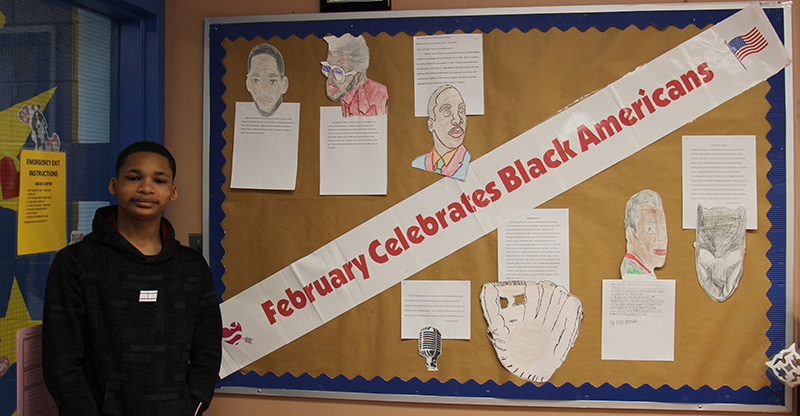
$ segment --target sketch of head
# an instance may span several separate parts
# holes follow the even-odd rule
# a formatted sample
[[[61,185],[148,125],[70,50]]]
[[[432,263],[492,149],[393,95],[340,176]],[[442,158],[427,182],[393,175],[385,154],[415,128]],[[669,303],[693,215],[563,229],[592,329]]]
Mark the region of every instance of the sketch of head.
[[[327,60],[322,62],[322,72],[326,79],[326,94],[331,101],[338,101],[349,93],[354,87],[363,85],[366,80],[366,73],[370,59],[370,51],[362,34],[356,37],[346,33],[340,37],[332,36],[323,37],[328,44]]]
[[[664,265],[666,258],[668,240],[667,236],[666,219],[661,198],[658,193],[651,190],[642,190],[628,200],[625,210],[625,233],[627,241],[627,253],[631,255],[648,270],[646,274],[654,274],[654,269]]]
[[[743,271],[743,262],[745,253],[746,231],[746,211],[743,206],[735,210],[723,207],[704,208],[698,204],[696,238],[695,247],[696,267],[699,283],[706,293],[715,301],[721,302],[729,298],[737,287]]]
[[[563,287],[549,281],[517,281],[490,282],[483,285],[480,296],[483,314],[488,326],[487,335],[502,365],[509,371],[521,378],[537,382],[546,382],[561,365],[576,341],[584,312],[580,299],[571,294]]]
[[[32,131],[31,136],[34,142],[35,150],[44,150],[48,137],[48,125],[44,115],[41,111],[35,110],[32,115],[30,122],[30,126]]]
[[[428,101],[428,129],[432,134],[435,151],[441,156],[459,147],[464,142],[467,126],[466,105],[459,91],[453,85],[442,85],[432,93]]]
[[[264,43],[256,46],[250,51],[248,58],[248,72],[246,82],[246,86],[260,114],[264,116],[270,116],[275,112],[282,102],[282,97],[288,88],[288,78],[284,73],[284,63],[283,58],[278,49],[269,44]]]

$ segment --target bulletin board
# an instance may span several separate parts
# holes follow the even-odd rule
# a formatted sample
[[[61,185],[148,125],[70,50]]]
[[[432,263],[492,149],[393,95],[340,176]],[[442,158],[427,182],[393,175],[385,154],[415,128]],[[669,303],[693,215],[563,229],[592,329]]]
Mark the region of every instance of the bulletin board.
[[[439,372],[428,372],[413,340],[400,339],[400,284],[395,286],[219,382],[220,392],[468,403],[595,407],[764,410],[782,411],[791,406],[790,390],[768,374],[764,362],[791,343],[793,198],[791,72],[785,70],[539,207],[570,209],[570,292],[583,302],[584,314],[578,338],[564,363],[545,384],[519,379],[501,366],[487,337],[479,299],[482,284],[497,280],[497,234],[495,230],[409,278],[425,280],[469,280],[471,284],[471,340],[444,340]],[[473,160],[547,119],[582,97],[605,86],[745,7],[744,2],[647,6],[490,9],[208,18],[206,24],[205,180],[204,243],[222,303],[441,178],[411,167],[411,160],[431,147],[425,117],[414,117],[413,36],[464,33],[483,33],[485,114],[470,116],[467,142]],[[695,231],[681,228],[681,138],[686,135],[746,135],[757,136],[758,229],[747,231],[744,274],[734,295],[725,302],[716,303],[703,292],[696,277],[694,251]],[[319,107],[339,105],[326,98],[320,66],[328,51],[323,35],[363,34],[372,54],[367,75],[388,87],[388,191],[386,196],[319,196]],[[641,189],[653,189],[662,196],[669,234],[668,258],[658,278],[677,280],[674,362],[600,360],[602,279],[619,278],[619,264],[625,252],[623,221],[626,200]],[[290,82],[283,102],[300,103],[298,176],[295,191],[230,189],[235,102],[253,101],[245,86],[247,56],[252,47],[266,41],[281,50]],[[791,38],[791,14],[789,4],[772,3],[762,6],[783,43]]]

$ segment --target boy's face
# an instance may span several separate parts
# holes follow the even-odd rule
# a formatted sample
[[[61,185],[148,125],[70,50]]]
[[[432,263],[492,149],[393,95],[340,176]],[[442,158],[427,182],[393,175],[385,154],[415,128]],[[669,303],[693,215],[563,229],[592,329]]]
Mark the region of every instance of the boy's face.
[[[161,155],[149,152],[137,152],[128,156],[116,177],[111,179],[109,185],[109,192],[118,197],[119,215],[138,220],[150,220],[159,218],[169,202],[177,200],[177,188],[173,182],[173,175],[167,159]]]

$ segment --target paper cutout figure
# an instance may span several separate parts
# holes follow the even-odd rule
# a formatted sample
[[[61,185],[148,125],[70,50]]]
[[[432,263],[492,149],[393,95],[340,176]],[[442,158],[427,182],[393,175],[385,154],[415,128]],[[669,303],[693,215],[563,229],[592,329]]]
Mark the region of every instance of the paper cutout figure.
[[[791,388],[800,384],[800,354],[797,353],[795,342],[788,347],[777,354],[769,361],[765,363],[771,371],[770,372],[779,380]]]
[[[536,382],[546,382],[565,360],[577,337],[583,314],[582,302],[563,287],[549,281],[536,282],[528,281],[504,281],[484,283],[481,292],[481,304],[488,327],[487,335],[502,365],[518,377]]]
[[[268,43],[263,43],[252,48],[248,57],[248,72],[246,80],[246,86],[252,97],[257,109],[261,115],[267,117],[273,114],[282,103],[283,94],[288,90],[289,79],[285,76],[284,61],[278,49]]]
[[[625,279],[656,279],[655,268],[661,267],[665,264],[668,243],[665,214],[659,194],[651,190],[642,190],[628,200],[625,210],[625,232],[627,243],[627,251],[620,267],[621,277]]]
[[[58,134],[54,133],[48,137],[48,125],[40,104],[33,104],[29,106],[25,105],[19,110],[18,119],[22,122],[29,125],[31,129],[30,138],[34,146],[34,150],[45,151],[60,151],[60,140]]]
[[[465,139],[467,124],[466,105],[459,91],[453,85],[441,85],[431,95],[428,102],[428,128],[432,135],[433,143],[433,149],[427,153],[419,156],[411,163],[413,167],[464,181],[471,159],[471,155],[463,144]]]
[[[419,355],[426,359],[426,362],[428,371],[438,371],[437,361],[442,351],[442,336],[440,332],[437,328],[428,325],[420,330],[418,341],[418,349]]]
[[[699,282],[704,291],[715,301],[722,302],[729,298],[737,287],[743,272],[743,262],[745,253],[746,235],[746,210],[744,206],[734,210],[724,207],[705,208],[698,204],[698,209],[695,247],[696,269]]]
[[[387,110],[388,92],[386,86],[368,78],[366,74],[370,61],[370,52],[365,40],[361,35],[355,37],[350,34],[345,34],[340,37],[332,36],[323,37],[328,44],[327,60],[321,62],[321,70],[326,79],[326,95],[332,101],[340,101],[343,117],[385,115]]]

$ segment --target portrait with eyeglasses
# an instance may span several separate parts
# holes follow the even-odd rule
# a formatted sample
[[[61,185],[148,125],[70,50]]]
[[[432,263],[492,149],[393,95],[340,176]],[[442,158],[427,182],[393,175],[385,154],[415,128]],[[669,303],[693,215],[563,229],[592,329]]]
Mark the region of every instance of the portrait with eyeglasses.
[[[343,117],[385,115],[387,110],[388,92],[386,86],[368,78],[366,72],[369,66],[370,58],[369,49],[363,36],[354,36],[350,34],[345,34],[339,37],[327,35],[324,39],[328,44],[327,60],[321,62],[321,71],[326,79],[326,95],[331,101],[340,102]]]

